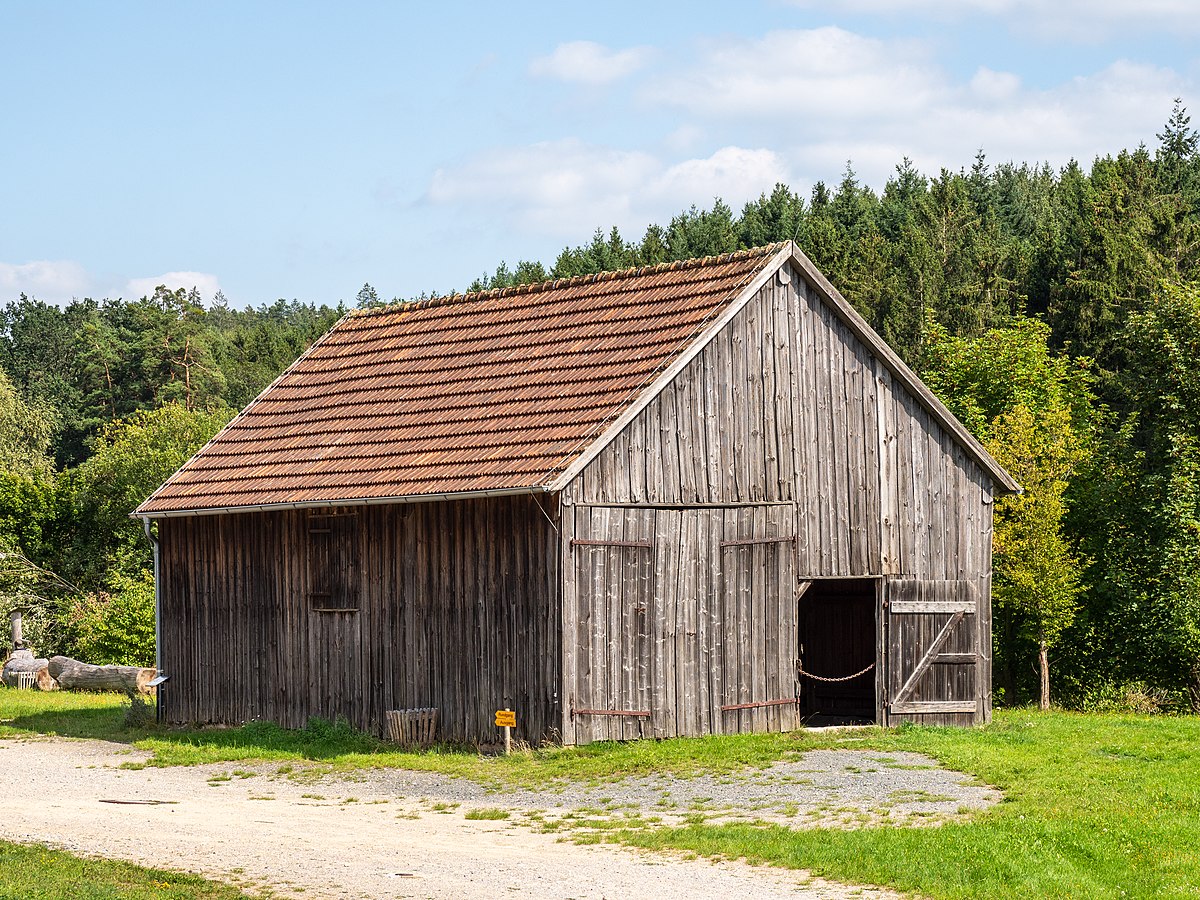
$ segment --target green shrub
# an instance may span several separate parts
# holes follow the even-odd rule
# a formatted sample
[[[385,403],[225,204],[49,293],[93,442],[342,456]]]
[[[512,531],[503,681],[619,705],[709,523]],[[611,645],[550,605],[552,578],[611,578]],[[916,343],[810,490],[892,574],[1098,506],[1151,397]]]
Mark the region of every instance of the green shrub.
[[[1105,681],[1095,685],[1078,697],[1072,705],[1085,712],[1098,713],[1129,713],[1147,715],[1185,712],[1186,706],[1184,694],[1181,690],[1172,691],[1162,688],[1155,688],[1141,681],[1129,681],[1125,682]]]
[[[74,597],[71,601],[66,615],[72,655],[93,665],[119,664],[149,667],[154,665],[155,655],[154,585],[152,576],[145,572],[139,577],[130,577],[115,572],[110,575],[107,591],[90,592]]]
[[[125,708],[124,723],[125,727],[131,729],[144,729],[156,724],[156,707],[153,701],[141,695],[130,693],[127,698]]]

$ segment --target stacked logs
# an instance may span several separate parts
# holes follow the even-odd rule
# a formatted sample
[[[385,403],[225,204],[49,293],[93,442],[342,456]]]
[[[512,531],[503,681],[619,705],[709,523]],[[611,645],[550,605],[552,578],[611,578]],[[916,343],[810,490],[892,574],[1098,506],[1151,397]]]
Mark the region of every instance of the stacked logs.
[[[145,694],[152,690],[148,684],[157,674],[155,669],[118,665],[95,666],[62,656],[39,659],[28,649],[18,649],[13,652],[0,671],[0,680],[8,687],[18,687],[21,673],[33,673],[35,687],[44,691],[67,689],[95,691],[114,691],[132,694]]]

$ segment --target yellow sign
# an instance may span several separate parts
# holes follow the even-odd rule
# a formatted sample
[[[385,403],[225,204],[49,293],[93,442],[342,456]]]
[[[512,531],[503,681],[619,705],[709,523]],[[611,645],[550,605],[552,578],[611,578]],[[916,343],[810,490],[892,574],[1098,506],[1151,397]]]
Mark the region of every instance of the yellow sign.
[[[498,727],[516,727],[516,716],[515,711],[504,709],[506,710],[497,710],[495,714],[495,725]]]

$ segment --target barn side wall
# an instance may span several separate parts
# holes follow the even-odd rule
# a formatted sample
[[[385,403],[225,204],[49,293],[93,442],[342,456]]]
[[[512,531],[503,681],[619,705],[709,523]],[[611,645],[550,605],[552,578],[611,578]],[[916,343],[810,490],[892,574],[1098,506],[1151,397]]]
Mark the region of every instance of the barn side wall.
[[[342,720],[382,735],[385,710],[434,706],[440,713],[439,739],[455,741],[495,741],[494,710],[507,706],[518,711],[517,738],[534,742],[557,736],[561,613],[557,571],[558,537],[550,520],[555,510],[542,511],[532,497],[342,508],[357,521],[348,545],[330,556],[344,561],[338,577],[350,587],[354,609],[328,609],[344,603],[313,595],[320,579],[313,570],[314,521],[305,510],[160,520],[163,666],[171,678],[161,693],[166,720],[179,723],[238,723],[259,718],[301,728],[311,716]]]
[[[933,723],[967,723],[990,718],[992,480],[850,330],[791,266],[781,278],[772,278],[732,320],[563,492],[563,505],[701,506],[781,503],[794,506],[797,578],[874,577],[886,580],[955,581],[975,584],[981,602],[945,650],[978,653],[982,662],[966,689],[978,700],[977,713],[928,713],[888,717]],[[887,613],[880,611],[881,665],[889,626]],[[567,607],[574,605],[575,589],[568,584]]]

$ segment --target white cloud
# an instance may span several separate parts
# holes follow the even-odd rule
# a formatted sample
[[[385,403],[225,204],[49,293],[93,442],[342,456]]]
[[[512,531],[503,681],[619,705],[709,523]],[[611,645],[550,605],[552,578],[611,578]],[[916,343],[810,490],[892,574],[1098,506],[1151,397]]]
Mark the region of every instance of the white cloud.
[[[792,5],[804,8],[814,8],[831,15],[841,12],[907,17],[924,14],[933,18],[958,20],[974,15],[992,16],[1007,19],[1015,30],[1031,32],[1054,38],[1086,41],[1132,29],[1142,31],[1167,29],[1192,33],[1200,31],[1200,17],[1194,0],[1055,0],[1051,3],[1044,0],[791,0]]]
[[[0,263],[0,303],[15,300],[21,292],[48,303],[64,305],[77,298],[123,297],[129,299],[152,295],[157,285],[164,284],[171,289],[197,287],[206,302],[221,288],[217,276],[208,273],[184,271],[168,272],[157,276],[129,279],[122,288],[120,278],[98,278],[77,262],[41,260],[20,264]]]
[[[5,302],[16,299],[19,294],[23,293],[49,303],[67,303],[73,298],[86,296],[92,291],[93,281],[83,267],[76,262],[61,260],[57,261],[39,260],[20,264],[0,263],[0,298]]]
[[[646,101],[674,106],[705,117],[755,118],[789,113],[831,120],[841,118],[849,120],[870,116],[908,116],[941,99],[945,85],[921,44],[864,37],[834,26],[816,29],[771,32],[759,39],[734,38],[702,48],[700,62],[689,70],[665,78],[645,89]]]
[[[740,204],[764,191],[768,191],[778,182],[788,180],[788,168],[777,154],[769,150],[724,147],[708,158],[685,160],[670,166],[646,186],[649,196],[657,200],[675,204],[675,209],[693,203],[704,205],[719,196],[731,204]]]
[[[903,156],[911,157],[922,171],[933,174],[943,167],[956,168],[969,164],[975,151],[982,148],[992,163],[1010,161],[1062,165],[1073,158],[1088,166],[1095,156],[1134,147],[1153,134],[1170,112],[1172,98],[1181,92],[1176,78],[1169,72],[1122,63],[1087,78],[1079,78],[1048,91],[995,92],[981,99],[978,79],[952,95],[951,102],[928,108],[914,122],[893,121],[872,129],[868,124],[846,131],[821,131],[819,138],[797,147],[793,165],[809,172],[826,173],[850,159],[865,181],[880,188]]]
[[[615,224],[629,233],[692,204],[706,205],[717,195],[735,206],[788,178],[788,168],[779,155],[769,150],[727,146],[706,157],[667,163],[648,153],[616,150],[571,139],[488,151],[457,167],[437,170],[426,197],[432,204],[497,208],[508,222],[562,239],[579,240],[593,226]]]
[[[986,67],[980,67],[970,81],[969,86],[972,93],[979,101],[998,103],[1016,97],[1021,85],[1021,81],[1019,77],[1012,73],[994,71]]]
[[[482,204],[500,207],[509,218],[541,232],[558,233],[563,230],[578,230],[582,216],[598,221],[622,221],[629,217],[630,191],[650,178],[659,165],[649,153],[616,150],[584,144],[573,138],[485,152],[457,167],[436,170],[426,196],[432,204],[476,206]]]
[[[211,300],[220,287],[218,277],[212,274],[192,271],[175,271],[156,276],[130,279],[120,293],[127,299],[134,299],[152,295],[159,284],[173,290],[181,288],[188,290],[196,287],[206,302]]]
[[[1177,73],[1150,65],[1119,61],[1092,75],[1075,78],[1046,90],[1027,87],[1016,74],[981,68],[967,81],[955,79],[933,62],[925,44],[868,38],[837,28],[771,32],[757,40],[736,38],[706,44],[688,66],[645,86],[644,99],[663,114],[675,110],[692,122],[703,122],[711,135],[734,134],[767,144],[808,180],[829,179],[850,159],[860,176],[878,189],[905,155],[926,172],[967,164],[980,147],[992,161],[1064,162],[1073,157],[1087,163],[1096,155],[1133,147],[1153,135],[1170,113],[1174,96],[1188,96],[1190,85]]]
[[[909,137],[927,152],[940,150],[941,164],[966,160],[967,143],[984,148],[992,159],[1012,159],[1033,162],[1046,160],[1059,165],[1074,157],[1087,165],[1097,155],[1134,147],[1154,134],[1170,113],[1173,98],[1185,90],[1175,73],[1152,66],[1119,61],[1090,76],[1079,77],[1048,90],[1023,90],[1012,79],[998,78],[996,73],[977,75],[965,89],[955,91],[952,103],[930,111],[925,124],[930,129],[924,141],[918,132]]]
[[[1121,60],[1093,73],[1047,87],[1030,86],[1017,73],[981,67],[967,77],[951,74],[932,57],[932,45],[917,41],[877,39],[831,27],[770,32],[756,39],[731,36],[702,42],[678,65],[641,85],[639,115],[658,141],[616,150],[612,139],[569,139],[486,149],[434,172],[424,201],[488,229],[578,242],[597,226],[617,224],[627,236],[636,236],[649,221],[664,222],[687,205],[707,205],[718,195],[735,208],[781,180],[804,192],[817,179],[835,183],[848,159],[862,181],[880,190],[905,156],[927,175],[968,165],[981,147],[992,164],[1010,161],[1062,165],[1073,157],[1087,165],[1096,156],[1149,142],[1170,113],[1174,97],[1193,94],[1197,85],[1173,70]],[[1018,0],[994,0],[998,10]]]
[[[646,47],[636,47],[623,50],[612,50],[600,44],[589,41],[573,41],[560,44],[550,55],[534,59],[528,68],[532,75],[592,85],[604,85],[625,78],[645,65],[653,51]]]

